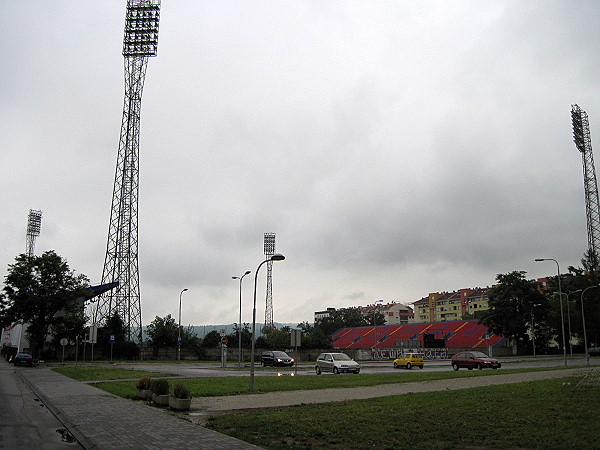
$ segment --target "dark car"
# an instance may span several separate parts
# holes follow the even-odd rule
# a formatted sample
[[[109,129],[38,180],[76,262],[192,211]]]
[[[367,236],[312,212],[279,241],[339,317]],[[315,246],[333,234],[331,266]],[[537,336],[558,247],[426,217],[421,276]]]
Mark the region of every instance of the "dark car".
[[[600,356],[600,347],[590,347],[588,350],[588,355],[591,356],[595,357],[596,356]]]
[[[261,365],[264,366],[270,365],[275,366],[290,366],[290,367],[294,365],[294,359],[284,352],[280,351],[267,351],[262,353],[261,358]]]
[[[33,366],[33,358],[31,354],[24,352],[21,352],[17,353],[13,360],[13,362],[15,366],[20,365]]]
[[[497,369],[501,367],[501,363],[496,359],[490,357],[484,353],[479,351],[469,351],[465,352],[461,352],[453,356],[451,364],[453,369],[456,371],[460,368],[466,368],[470,370],[475,368],[481,370],[484,368],[488,368]]]

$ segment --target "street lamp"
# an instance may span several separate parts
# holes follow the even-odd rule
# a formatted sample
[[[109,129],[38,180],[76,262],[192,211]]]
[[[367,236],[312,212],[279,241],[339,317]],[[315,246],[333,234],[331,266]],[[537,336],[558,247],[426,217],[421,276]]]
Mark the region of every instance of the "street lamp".
[[[533,345],[533,354],[534,358],[536,356],[535,337],[534,319],[533,312],[534,307],[542,306],[542,304],[533,304],[531,308],[531,319],[532,323],[531,324],[531,329]]]
[[[185,288],[180,292],[179,305],[179,314],[178,331],[178,335],[177,346],[178,344],[177,353],[177,358],[178,362],[180,360],[181,342],[181,312],[182,296],[183,292],[188,291],[188,290],[189,289]]]
[[[257,277],[260,269],[262,265],[270,261],[281,261],[285,259],[285,256],[279,253],[275,253],[270,257],[261,262],[258,266],[255,273],[254,287],[253,306],[253,313],[252,334],[251,357],[250,384],[249,389],[250,393],[254,391],[254,367],[255,339],[256,311],[256,301],[257,281]]]
[[[600,287],[600,285],[596,285],[585,288],[582,292],[581,297],[582,314],[583,330],[584,338],[585,354],[588,367],[589,365],[590,367],[590,362],[588,350],[587,337],[585,324],[584,307],[584,303],[583,301],[585,292],[589,289],[594,288]]]
[[[566,346],[565,341],[564,315],[563,311],[562,296],[561,283],[560,270],[558,261],[552,258],[539,258],[534,260],[537,262],[546,261],[554,261],[557,266],[558,277],[559,293],[559,297],[561,317],[562,340],[563,348],[564,361],[564,365],[567,366]]]
[[[373,318],[374,334],[375,340],[374,344],[374,348],[376,347],[377,343],[377,333],[375,319],[375,314],[377,310],[377,303],[381,304],[384,301],[381,299],[376,301],[375,300],[375,305],[373,309]]]
[[[247,275],[251,273],[251,271],[246,271],[241,277],[233,276],[232,279],[239,279],[239,311],[238,334],[238,367],[241,367],[241,347],[242,349],[241,340],[241,332],[242,310],[242,279]]]

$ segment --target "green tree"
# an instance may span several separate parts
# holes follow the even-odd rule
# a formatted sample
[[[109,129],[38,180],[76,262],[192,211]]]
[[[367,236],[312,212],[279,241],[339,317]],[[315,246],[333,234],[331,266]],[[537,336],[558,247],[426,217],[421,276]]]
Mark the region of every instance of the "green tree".
[[[221,335],[215,330],[213,330],[205,335],[202,341],[202,347],[207,348],[214,348],[220,345],[221,339]]]
[[[496,278],[497,283],[489,292],[489,309],[481,321],[490,331],[514,340],[518,349],[529,343],[529,332],[532,328],[532,311],[537,307],[533,331],[538,337],[539,328],[545,321],[545,314],[547,310],[547,299],[540,291],[537,282],[531,280],[527,280],[523,271],[514,271],[507,274],[498,274]]]
[[[307,322],[302,323],[298,324],[298,328],[302,331],[301,346],[302,349],[328,349],[332,348],[331,341],[330,337],[324,333],[322,329],[313,325],[312,325]]]
[[[104,323],[98,328],[97,341],[97,347],[106,359],[112,353],[113,358],[120,359],[137,359],[139,356],[139,346],[134,342],[127,340],[128,333],[128,329],[120,316],[116,313],[106,319]],[[112,336],[114,339],[114,344],[110,343]]]
[[[282,350],[290,346],[290,331],[289,327],[284,327],[281,329],[274,329],[268,333],[264,336],[267,349],[273,349]]]
[[[315,326],[319,327],[328,337],[341,328],[366,326],[370,324],[359,308],[345,308],[343,309],[339,309],[331,312],[328,317],[325,317],[316,321]]]
[[[582,267],[569,266],[568,273],[561,274],[561,284],[563,312],[561,316],[558,292],[558,276],[548,277],[548,287],[545,292],[549,300],[549,307],[547,325],[555,331],[556,340],[562,342],[561,320],[564,316],[565,331],[568,335],[568,324],[571,323],[571,333],[583,344],[584,340],[583,331],[582,300],[586,326],[586,336],[590,346],[600,344],[600,288],[596,287],[600,285],[600,273],[598,265],[598,258],[592,250],[586,252],[581,260]],[[582,299],[582,294],[585,290],[585,298]]]
[[[170,314],[163,318],[156,316],[154,320],[148,325],[146,332],[148,336],[150,345],[154,347],[171,347],[177,345],[178,333],[178,326],[174,318],[173,319]]]
[[[241,338],[242,348],[251,348],[251,344],[252,336],[249,327],[249,323],[244,323],[241,329]],[[237,323],[233,325],[234,330],[232,334],[227,335],[228,341],[228,346],[237,348],[239,339],[238,336],[238,327]]]
[[[44,343],[51,334],[52,330],[57,330],[66,323],[66,318],[71,314],[83,314],[83,302],[90,282],[84,274],[77,275],[69,267],[66,261],[53,251],[48,251],[39,256],[29,256],[22,254],[16,257],[14,264],[9,265],[2,296],[0,308],[3,322],[29,324],[27,333],[34,356],[39,356],[43,350]]]

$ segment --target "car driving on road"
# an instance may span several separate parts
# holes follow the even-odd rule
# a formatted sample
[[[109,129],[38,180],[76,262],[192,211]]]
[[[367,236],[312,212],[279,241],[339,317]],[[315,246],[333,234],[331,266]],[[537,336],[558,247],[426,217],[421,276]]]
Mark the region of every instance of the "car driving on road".
[[[360,372],[360,365],[347,355],[343,353],[321,353],[316,360],[315,370],[317,375],[319,375],[323,372],[330,372],[337,374],[344,372],[349,372],[357,374]]]
[[[267,351],[262,353],[261,358],[261,365],[264,366],[270,365],[275,366],[290,366],[290,367],[294,365],[294,359],[286,353],[282,351]]]
[[[413,366],[416,366],[423,370],[424,364],[424,355],[421,353],[407,353],[394,360],[393,364],[394,368],[403,367],[410,370]]]
[[[451,362],[452,367],[455,371],[461,368],[466,368],[469,370],[475,369],[481,370],[485,368],[497,369],[501,367],[501,363],[496,359],[490,357],[484,353],[479,351],[468,351],[466,352],[461,352],[454,355]]]

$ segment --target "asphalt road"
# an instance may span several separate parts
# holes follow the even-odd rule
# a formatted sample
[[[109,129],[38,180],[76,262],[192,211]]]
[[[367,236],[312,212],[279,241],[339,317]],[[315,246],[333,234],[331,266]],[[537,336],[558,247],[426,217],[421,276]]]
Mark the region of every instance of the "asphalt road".
[[[186,377],[211,377],[248,376],[249,370],[249,363],[245,364],[241,369],[237,367],[237,363],[229,363],[226,368],[222,368],[218,363],[182,362],[178,363],[161,362],[142,363],[118,363],[113,366],[125,368],[177,374]],[[503,369],[551,367],[564,367],[564,360],[562,356],[540,356],[536,357],[525,356],[521,357],[499,357]],[[271,367],[263,368],[258,363],[255,367],[255,376],[264,376],[290,375],[292,373],[299,376],[315,376],[314,362],[299,363],[297,371],[293,368],[275,368]],[[393,361],[359,361],[361,365],[361,373],[367,374],[378,373],[407,373],[407,369],[393,369]],[[452,371],[449,360],[425,361],[425,366],[422,371]],[[583,355],[575,355],[568,358],[568,367],[581,366],[587,365]],[[600,358],[591,358],[591,364],[595,366],[600,365]],[[417,368],[412,368],[411,371],[421,371]]]
[[[24,367],[15,367],[10,364],[0,364],[0,399],[2,407],[0,407],[0,448],[29,449],[76,449],[81,448],[78,443],[62,440],[70,437],[58,420],[25,384],[19,375],[19,371],[30,370],[36,370],[36,368]]]

